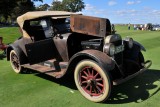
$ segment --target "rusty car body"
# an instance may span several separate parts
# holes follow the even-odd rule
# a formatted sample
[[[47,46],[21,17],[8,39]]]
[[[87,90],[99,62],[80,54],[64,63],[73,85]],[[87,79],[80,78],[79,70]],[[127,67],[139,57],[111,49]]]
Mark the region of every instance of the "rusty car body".
[[[76,85],[78,89],[84,97],[91,101],[96,102],[101,102],[106,100],[110,95],[112,89],[112,85],[117,85],[122,83],[134,77],[149,68],[151,64],[150,60],[145,61],[141,51],[146,49],[140,44],[129,37],[122,39],[120,35],[114,33],[111,28],[111,24],[109,20],[110,19],[87,16],[79,14],[69,12],[57,11],[41,11],[37,12],[29,12],[22,15],[17,18],[17,21],[20,27],[20,31],[22,32],[22,37],[21,37],[13,43],[8,46],[7,51],[7,59],[10,60],[13,70],[17,73],[23,72],[24,68],[32,69],[47,74],[56,78],[61,78],[68,72],[74,73],[74,78]]]

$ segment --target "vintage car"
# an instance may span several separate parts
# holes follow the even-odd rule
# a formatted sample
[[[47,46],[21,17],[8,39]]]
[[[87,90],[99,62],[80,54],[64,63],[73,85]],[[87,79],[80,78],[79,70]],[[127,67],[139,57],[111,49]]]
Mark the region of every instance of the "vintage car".
[[[105,101],[109,97],[112,90],[112,85],[117,85],[122,83],[130,79],[143,72],[152,65],[150,60],[145,61],[141,51],[146,49],[140,44],[129,37],[122,39],[120,35],[116,34],[112,31],[111,26],[109,19],[87,16],[79,14],[69,12],[57,11],[40,11],[38,12],[28,12],[17,18],[18,23],[23,36],[18,39],[12,44],[9,45],[7,49],[7,58],[10,62],[13,69],[16,73],[20,73],[24,71],[24,69],[32,69],[57,78],[62,78],[67,72],[74,73],[74,80],[77,87],[81,94],[86,98],[91,101],[96,102],[101,102]]]

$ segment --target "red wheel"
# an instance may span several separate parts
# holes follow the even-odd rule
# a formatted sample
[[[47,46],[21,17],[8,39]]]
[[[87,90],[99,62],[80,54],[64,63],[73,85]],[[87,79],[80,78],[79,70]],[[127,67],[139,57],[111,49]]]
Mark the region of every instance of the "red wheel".
[[[84,97],[85,97],[89,100],[95,102],[101,102],[105,100],[109,97],[111,90],[111,85],[109,75],[104,71],[102,67],[97,64],[96,62],[89,60],[84,60],[80,62],[76,67],[74,75],[75,82],[78,89]]]
[[[14,50],[13,49],[10,53],[10,62],[13,69],[16,73],[21,73],[22,72],[22,68],[20,64],[19,58]]]

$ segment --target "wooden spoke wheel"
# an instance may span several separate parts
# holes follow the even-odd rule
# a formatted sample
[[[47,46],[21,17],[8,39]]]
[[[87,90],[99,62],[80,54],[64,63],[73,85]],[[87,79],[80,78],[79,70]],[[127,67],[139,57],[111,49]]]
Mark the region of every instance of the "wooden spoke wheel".
[[[78,89],[84,97],[91,101],[96,102],[102,102],[106,100],[109,96],[111,91],[111,83],[110,78],[107,72],[97,63],[91,60],[84,60],[77,64],[74,74],[74,77],[76,85]]]
[[[10,62],[13,69],[16,73],[21,73],[22,72],[22,68],[20,64],[19,57],[18,57],[16,52],[13,50],[10,52]]]

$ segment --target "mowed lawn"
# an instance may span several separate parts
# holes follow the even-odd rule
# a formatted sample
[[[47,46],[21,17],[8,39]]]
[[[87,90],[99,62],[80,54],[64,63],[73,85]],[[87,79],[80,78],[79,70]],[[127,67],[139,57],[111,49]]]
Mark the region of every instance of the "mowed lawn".
[[[42,74],[34,73],[36,72],[25,74],[16,74],[12,69],[9,62],[0,54],[0,107],[156,107],[160,106],[159,99],[160,101],[160,42],[160,32],[154,31],[141,31],[127,30],[127,26],[116,26],[117,33],[119,33],[123,38],[126,36],[130,36],[139,42],[144,45],[147,51],[143,53],[146,59],[150,59],[153,63],[149,70],[140,75],[133,79],[125,83],[118,86],[113,87],[111,96],[109,100],[103,103],[94,103],[84,98],[77,89],[74,82],[73,77],[69,76],[65,76],[64,78],[57,80],[51,77]],[[20,35],[18,28],[14,27],[9,28],[0,28],[0,36],[3,36],[5,44],[10,43],[17,39]]]

